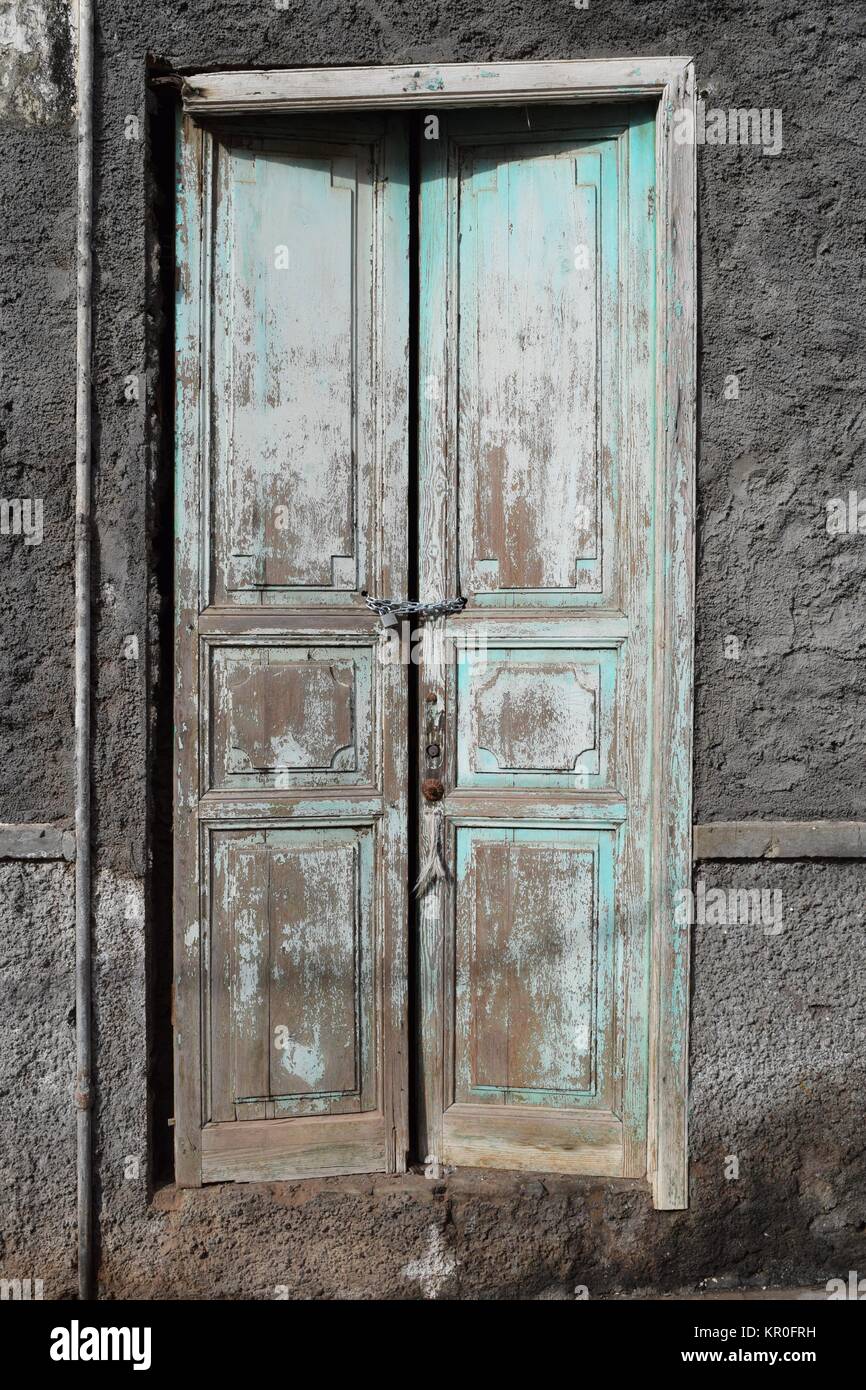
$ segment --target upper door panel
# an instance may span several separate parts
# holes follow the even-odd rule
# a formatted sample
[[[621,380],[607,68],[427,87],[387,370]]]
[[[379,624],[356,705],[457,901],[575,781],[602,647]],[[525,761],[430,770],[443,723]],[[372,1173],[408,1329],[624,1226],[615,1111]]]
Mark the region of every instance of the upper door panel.
[[[460,574],[464,592],[480,603],[563,604],[596,600],[612,585],[614,539],[611,518],[616,419],[618,275],[617,141],[539,140],[527,136],[504,144],[457,140],[456,269],[459,284],[457,440]]]
[[[388,387],[382,368],[386,327],[383,258],[393,251],[382,216],[382,186],[385,156],[382,122],[360,121],[353,139],[344,120],[340,138],[326,138],[327,118],[319,118],[314,128],[302,120],[274,135],[231,133],[214,145],[212,255],[209,487],[211,495],[210,597],[217,604],[343,605],[372,583],[375,545],[374,482],[385,442],[380,425]]]

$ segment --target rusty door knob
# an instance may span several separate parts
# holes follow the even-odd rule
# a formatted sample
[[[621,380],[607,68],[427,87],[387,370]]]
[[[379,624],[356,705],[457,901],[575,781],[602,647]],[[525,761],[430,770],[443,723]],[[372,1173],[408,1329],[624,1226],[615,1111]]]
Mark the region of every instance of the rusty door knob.
[[[429,802],[439,802],[444,796],[445,790],[442,781],[437,778],[425,778],[421,784],[421,789],[424,799]]]

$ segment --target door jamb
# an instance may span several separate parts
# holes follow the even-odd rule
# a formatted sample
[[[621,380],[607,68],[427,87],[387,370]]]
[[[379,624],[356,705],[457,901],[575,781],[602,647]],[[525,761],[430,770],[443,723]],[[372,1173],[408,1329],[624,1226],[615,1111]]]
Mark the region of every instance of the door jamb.
[[[655,610],[654,774],[652,791],[653,863],[649,1025],[648,1170],[657,1209],[680,1209],[688,1206],[687,1113],[690,928],[676,909],[691,882],[695,480],[696,434],[696,147],[688,132],[694,129],[695,83],[691,58],[671,57],[224,72],[192,74],[181,79],[184,111],[195,120],[217,114],[354,109],[395,109],[645,100],[657,100],[656,141],[657,308],[658,337],[656,497]]]

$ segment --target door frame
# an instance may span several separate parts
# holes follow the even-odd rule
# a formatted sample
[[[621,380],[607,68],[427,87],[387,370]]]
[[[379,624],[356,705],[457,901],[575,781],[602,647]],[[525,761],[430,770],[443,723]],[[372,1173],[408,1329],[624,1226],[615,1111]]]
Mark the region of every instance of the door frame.
[[[696,146],[679,132],[693,128],[695,101],[694,65],[690,57],[668,57],[192,73],[182,78],[183,111],[194,120],[221,114],[454,107],[648,100],[656,101],[657,385],[655,604],[653,659],[657,675],[654,694],[652,816],[652,904],[649,1027],[648,1172],[657,1209],[680,1209],[688,1206],[688,1042],[690,930],[677,908],[691,884],[697,286],[696,231]]]

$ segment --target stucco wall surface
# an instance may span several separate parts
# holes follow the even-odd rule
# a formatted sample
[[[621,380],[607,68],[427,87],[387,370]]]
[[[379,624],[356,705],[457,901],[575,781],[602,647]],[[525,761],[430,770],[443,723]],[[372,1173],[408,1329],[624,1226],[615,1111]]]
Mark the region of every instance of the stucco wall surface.
[[[306,1188],[225,1188],[149,1200],[147,1072],[157,1027],[148,1015],[149,941],[162,940],[147,886],[149,781],[155,765],[152,699],[163,677],[158,649],[159,565],[170,542],[160,516],[159,251],[151,238],[156,183],[170,178],[156,147],[146,64],[183,68],[692,54],[707,106],[780,109],[783,151],[708,145],[699,151],[700,367],[696,819],[862,817],[866,744],[861,583],[863,535],[826,533],[826,500],[866,486],[863,462],[866,321],[858,306],[866,200],[860,120],[866,10],[857,0],[803,9],[757,0],[755,4],[595,0],[583,11],[563,1],[484,0],[472,7],[394,2],[277,6],[244,0],[122,6],[98,0],[94,451],[96,636],[95,683],[97,1166],[103,1289],[109,1295],[269,1296],[282,1284],[295,1296],[507,1296],[693,1283],[704,1278],[805,1283],[866,1267],[862,1144],[865,867],[822,863],[705,869],[737,885],[784,890],[785,930],[695,928],[692,1066],[692,1204],[688,1213],[654,1213],[646,1193],[618,1185],[460,1173],[444,1182],[333,1180]],[[72,811],[72,545],[74,526],[75,144],[70,27],[62,7],[10,0],[0,5],[0,455],[3,496],[44,499],[43,543],[0,535],[0,821],[68,821]],[[45,1276],[47,1297],[74,1287],[74,1164],[71,869],[65,865],[1,864],[0,1004],[13,1023],[0,1038],[7,1112],[0,1155],[4,1179],[2,1275]],[[740,1156],[739,1179],[723,1176],[727,1155]],[[730,375],[739,377],[739,397],[723,394]],[[729,636],[739,639],[739,660],[725,655]],[[129,399],[128,377],[140,378],[139,400]]]

